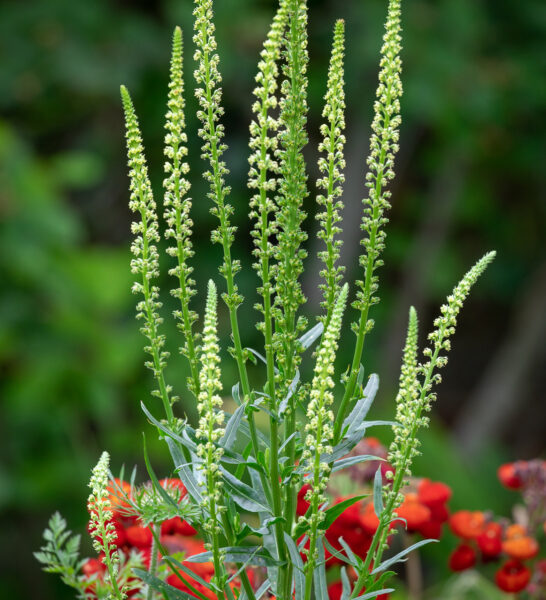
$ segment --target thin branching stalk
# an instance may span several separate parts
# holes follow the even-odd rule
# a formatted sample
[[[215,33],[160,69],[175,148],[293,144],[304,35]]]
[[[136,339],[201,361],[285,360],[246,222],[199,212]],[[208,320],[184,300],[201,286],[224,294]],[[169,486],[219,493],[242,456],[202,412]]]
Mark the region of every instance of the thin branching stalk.
[[[178,287],[171,290],[171,294],[180,300],[180,309],[174,313],[184,337],[184,344],[182,351],[189,361],[191,375],[188,380],[188,387],[197,398],[199,392],[199,368],[197,339],[192,330],[192,325],[197,319],[197,315],[190,307],[190,300],[195,294],[195,282],[192,278],[193,269],[189,263],[194,254],[191,241],[193,223],[190,216],[191,200],[187,195],[191,185],[186,177],[189,167],[185,159],[187,155],[187,136],[185,132],[185,108],[183,78],[183,51],[182,30],[178,27],[174,30],[172,50],[169,89],[165,127],[166,131],[164,152],[166,159],[164,167],[167,176],[164,180],[164,217],[167,225],[164,236],[168,240],[173,240],[173,244],[167,249],[167,253],[178,260],[176,266],[169,270],[169,274],[177,278]]]
[[[377,295],[378,285],[378,277],[375,272],[383,263],[380,257],[385,244],[386,233],[383,228],[388,221],[384,214],[390,207],[389,200],[391,193],[385,187],[394,177],[394,159],[398,150],[399,128],[401,123],[400,108],[400,97],[402,93],[402,86],[400,78],[401,66],[400,52],[401,48],[401,0],[389,0],[389,4],[380,62],[379,84],[377,88],[369,156],[367,161],[369,169],[366,177],[369,194],[365,202],[364,215],[361,227],[366,235],[362,242],[366,252],[360,258],[360,264],[364,269],[364,280],[357,282],[359,288],[356,301],[352,304],[360,313],[358,322],[352,325],[357,337],[349,375],[336,420],[334,441],[339,441],[343,421],[356,392],[356,385],[366,334],[373,328],[373,321],[369,319],[369,308],[380,301]]]
[[[162,305],[159,301],[159,289],[153,282],[159,275],[159,259],[156,244],[159,240],[158,223],[156,207],[151,188],[139,125],[129,93],[125,87],[121,85],[121,95],[125,114],[130,186],[131,194],[129,208],[140,216],[140,220],[132,223],[132,232],[135,237],[131,246],[133,257],[131,261],[131,272],[140,276],[140,280],[134,283],[132,289],[133,293],[142,295],[143,299],[137,303],[137,318],[144,321],[141,331],[150,341],[145,350],[153,359],[144,363],[153,372],[158,388],[153,394],[161,398],[168,421],[172,423],[174,419],[170,394],[172,389],[166,384],[164,374],[168,353],[163,350],[165,338],[159,331],[162,320],[158,313]]]
[[[338,265],[342,241],[335,238],[341,231],[339,225],[343,204],[340,198],[343,192],[345,160],[344,155],[345,138],[344,134],[345,124],[344,65],[344,21],[338,20],[335,26],[333,46],[328,75],[328,81],[324,107],[322,115],[326,122],[322,124],[320,129],[323,139],[319,145],[320,156],[318,164],[322,177],[317,180],[317,188],[324,191],[317,196],[317,204],[325,208],[316,215],[321,225],[318,235],[327,248],[317,254],[326,267],[319,273],[325,282],[320,285],[324,299],[321,305],[326,313],[321,319],[326,329],[332,316],[344,268]]]

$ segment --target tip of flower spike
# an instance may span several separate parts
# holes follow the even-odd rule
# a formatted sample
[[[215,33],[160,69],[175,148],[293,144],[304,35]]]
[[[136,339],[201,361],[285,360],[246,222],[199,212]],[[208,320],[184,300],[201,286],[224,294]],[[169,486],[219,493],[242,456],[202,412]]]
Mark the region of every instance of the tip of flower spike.
[[[211,303],[215,305],[216,305],[217,296],[217,292],[215,284],[213,280],[209,279],[207,287],[207,303]]]
[[[122,102],[125,112],[130,112],[133,110],[133,106],[131,97],[128,90],[125,85],[121,85],[120,87],[120,91]]]

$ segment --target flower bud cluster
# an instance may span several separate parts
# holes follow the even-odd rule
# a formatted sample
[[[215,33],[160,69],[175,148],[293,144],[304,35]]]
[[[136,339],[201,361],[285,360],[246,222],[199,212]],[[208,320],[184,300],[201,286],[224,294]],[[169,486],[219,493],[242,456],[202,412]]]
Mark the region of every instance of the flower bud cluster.
[[[140,294],[144,297],[137,305],[137,318],[144,321],[141,331],[151,343],[145,347],[145,351],[153,357],[144,364],[154,372],[155,379],[160,380],[169,354],[163,350],[165,339],[158,331],[163,319],[158,314],[162,305],[159,301],[159,288],[152,284],[152,280],[159,276],[159,257],[156,244],[160,240],[155,201],[153,197],[139,126],[132,101],[126,88],[122,85],[121,93],[126,123],[126,135],[130,183],[130,209],[139,215],[140,219],[133,222],[131,228],[134,238],[131,248],[134,257],[131,262],[131,273],[141,276],[141,280],[134,283],[132,287],[133,293]],[[168,389],[164,388],[160,393],[165,397],[164,401],[167,405]]]
[[[307,142],[306,126],[307,116],[307,65],[308,61],[307,40],[307,0],[288,0],[289,26],[284,42],[284,54],[287,63],[283,65],[284,80],[281,85],[279,145],[277,153],[280,166],[279,192],[277,198],[278,210],[276,215],[277,243],[275,251],[277,261],[275,267],[276,294],[274,315],[277,326],[275,340],[278,368],[288,378],[292,377],[298,361],[298,354],[295,347],[298,334],[305,326],[304,320],[296,321],[296,311],[305,301],[299,278],[303,270],[303,261],[307,252],[300,246],[308,238],[301,226],[305,216],[302,205],[307,193],[305,163],[302,151]]]
[[[193,223],[190,216],[191,200],[187,195],[191,185],[186,177],[189,167],[185,159],[188,153],[187,146],[187,136],[185,132],[185,104],[184,97],[182,53],[183,49],[181,28],[177,27],[174,32],[166,120],[165,127],[166,131],[164,152],[166,159],[164,167],[166,177],[163,182],[164,190],[164,216],[166,224],[165,238],[173,242],[167,249],[167,253],[178,260],[176,266],[169,270],[169,274],[177,278],[179,286],[170,293],[180,300],[181,308],[173,313],[179,322],[178,326],[184,336],[185,342],[181,352],[188,358],[193,375],[188,380],[188,387],[196,396],[198,392],[198,364],[196,342],[191,326],[197,319],[197,314],[189,308],[190,299],[195,295],[195,282],[192,278],[193,267],[188,264],[194,254],[191,241]]]
[[[198,87],[194,90],[200,107],[196,114],[202,125],[198,132],[203,141],[201,158],[209,162],[209,169],[203,175],[210,185],[208,196],[214,203],[211,213],[219,219],[219,227],[211,233],[212,242],[222,244],[224,252],[224,262],[219,272],[228,280],[228,293],[225,298],[227,305],[234,308],[242,303],[242,298],[233,282],[233,277],[240,269],[240,262],[231,259],[230,249],[233,242],[236,227],[230,225],[230,217],[233,213],[233,207],[224,201],[231,190],[225,183],[225,177],[229,172],[225,163],[221,158],[227,147],[222,141],[224,134],[224,127],[219,121],[224,112],[221,102],[222,92],[221,85],[221,76],[218,69],[219,57],[216,51],[215,28],[213,21],[212,0],[195,0],[194,20],[194,35],[193,40],[196,46],[194,58],[198,65],[193,74]]]
[[[400,57],[401,45],[401,27],[400,23],[401,7],[401,0],[390,0],[381,54],[379,80],[374,107],[374,115],[370,145],[370,153],[367,160],[369,170],[366,176],[366,185],[369,190],[365,205],[361,228],[367,235],[362,241],[366,253],[360,257],[360,264],[365,270],[365,280],[358,282],[360,289],[354,306],[362,311],[380,300],[375,296],[378,286],[375,270],[383,264],[379,257],[384,247],[386,234],[382,228],[389,220],[383,215],[390,207],[389,200],[391,193],[384,188],[394,177],[394,159],[398,150],[399,128],[401,123],[400,108],[400,98],[402,94],[402,87],[400,76],[402,66]],[[370,321],[367,325],[368,329],[374,325]]]
[[[218,392],[221,388],[219,362],[220,364],[217,330],[217,294],[215,284],[210,280],[208,284],[208,291],[204,321],[200,379],[200,390],[197,407],[199,416],[199,421],[196,436],[198,440],[197,454],[201,461],[199,466],[204,476],[201,481],[203,488],[203,508],[208,514],[208,518],[205,524],[205,530],[211,534],[220,532],[217,520],[217,514],[223,511],[221,500],[222,494],[222,483],[219,472],[219,466],[223,451],[217,444],[224,432],[224,414],[222,410],[223,402]]]
[[[250,126],[250,148],[252,152],[249,158],[250,165],[248,187],[256,191],[250,202],[251,211],[248,216],[256,221],[252,232],[255,248],[252,253],[256,258],[254,265],[263,284],[258,290],[261,295],[270,297],[272,293],[270,278],[269,260],[273,257],[274,248],[270,238],[276,233],[275,222],[269,220],[269,215],[277,209],[272,194],[276,189],[276,175],[280,171],[275,156],[278,146],[277,132],[279,125],[278,120],[270,113],[277,108],[277,92],[278,63],[280,59],[282,42],[288,19],[287,1],[283,0],[274,19],[260,56],[256,78],[257,86],[253,92],[256,99],[252,107],[255,117]],[[257,309],[264,312],[264,307],[257,305]]]
[[[109,486],[109,456],[108,452],[103,452],[96,466],[94,467],[89,485],[91,493],[88,499],[88,508],[90,515],[88,530],[93,540],[93,546],[97,553],[103,555],[102,562],[107,567],[109,578],[108,583],[111,589],[111,599],[122,600],[128,596],[118,585],[117,578],[120,566],[120,556],[117,551],[117,540],[118,534],[113,519],[113,513],[111,509]]]
[[[345,137],[343,133],[345,125],[344,62],[344,21],[338,20],[335,26],[333,47],[329,70],[325,104],[322,115],[327,121],[321,125],[320,131],[323,139],[319,145],[320,156],[318,166],[322,177],[317,180],[317,188],[324,190],[324,194],[318,194],[316,201],[325,208],[316,216],[321,226],[317,236],[326,244],[326,249],[317,254],[326,267],[319,273],[325,282],[320,285],[324,299],[321,306],[326,310],[326,314],[322,319],[325,327],[327,326],[332,314],[344,267],[335,265],[339,258],[342,241],[334,238],[342,231],[338,224],[341,220],[340,212],[343,208],[341,198],[343,191],[345,161],[344,154]]]
[[[320,505],[327,500],[324,494],[328,482],[331,468],[327,456],[332,453],[332,445],[334,416],[331,409],[334,399],[332,391],[335,385],[333,380],[334,366],[343,315],[348,295],[348,287],[346,283],[341,289],[335,304],[331,320],[324,334],[318,351],[307,411],[307,423],[305,427],[306,436],[302,458],[302,462],[311,476],[311,486],[305,498],[311,505],[312,509],[309,518],[300,517],[308,522],[310,529],[310,538],[316,536],[324,516],[319,510]],[[313,539],[310,548],[314,548]]]

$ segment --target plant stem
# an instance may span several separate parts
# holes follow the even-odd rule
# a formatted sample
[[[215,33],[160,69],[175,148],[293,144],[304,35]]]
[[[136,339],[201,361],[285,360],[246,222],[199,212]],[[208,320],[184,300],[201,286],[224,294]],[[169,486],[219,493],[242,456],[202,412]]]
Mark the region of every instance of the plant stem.
[[[152,528],[154,529],[154,535],[152,541],[151,549],[150,564],[149,571],[150,575],[155,576],[157,569],[157,539],[160,535],[161,531],[161,527],[158,523],[157,525],[152,524]],[[147,594],[146,596],[147,600],[153,600],[153,591],[152,587],[148,584]]]

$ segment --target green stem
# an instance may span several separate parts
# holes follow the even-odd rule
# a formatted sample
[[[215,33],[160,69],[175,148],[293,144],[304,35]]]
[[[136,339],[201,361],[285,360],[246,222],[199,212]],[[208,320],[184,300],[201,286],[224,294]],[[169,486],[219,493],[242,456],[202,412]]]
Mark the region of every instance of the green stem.
[[[143,294],[145,299],[146,317],[151,334],[149,338],[154,368],[154,375],[158,385],[160,394],[168,422],[172,425],[174,420],[174,416],[164,377],[163,368],[161,364],[160,348],[157,343],[158,335],[151,302],[151,297],[147,267],[147,263],[149,256],[149,246],[147,237],[148,223],[145,209],[140,210],[143,228],[142,233],[143,246],[142,251],[143,262],[142,277]],[[143,207],[144,199],[141,194],[140,202]]]
[[[354,398],[357,379],[363,351],[365,338],[368,328],[368,317],[371,304],[373,275],[376,265],[376,257],[375,246],[379,227],[378,222],[380,214],[380,203],[377,199],[381,196],[383,189],[383,177],[386,155],[385,145],[383,145],[378,163],[380,165],[376,176],[375,197],[372,214],[369,244],[370,251],[368,252],[363,295],[362,300],[363,304],[360,316],[356,343],[349,377],[335,422],[333,444],[339,443],[342,432],[342,425],[345,419],[350,404]],[[384,124],[384,131],[388,131],[391,117],[386,112]],[[391,100],[389,87],[387,94],[387,104]]]
[[[161,530],[161,525],[152,525],[155,534],[153,537],[151,548],[150,564],[149,571],[150,575],[155,576],[157,569],[157,539],[159,538]],[[146,596],[147,600],[153,600],[153,591],[152,587],[148,584],[147,594]]]
[[[180,181],[177,176],[175,183],[175,195],[178,200],[178,204],[176,208],[176,226],[177,248],[177,254],[179,266],[179,278],[180,300],[182,312],[182,327],[186,340],[188,351],[188,360],[189,360],[194,389],[194,394],[197,399],[200,387],[198,361],[193,334],[189,310],[190,295],[188,293],[187,279],[185,271],[182,267],[188,258],[181,240],[179,233],[182,229],[181,214],[181,208]],[[173,146],[174,152],[174,169],[177,173],[180,168],[178,157],[178,144],[176,141]]]

